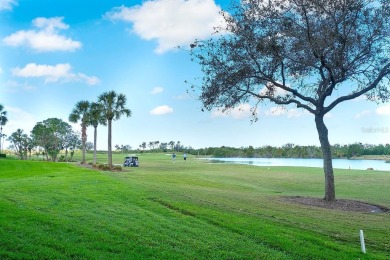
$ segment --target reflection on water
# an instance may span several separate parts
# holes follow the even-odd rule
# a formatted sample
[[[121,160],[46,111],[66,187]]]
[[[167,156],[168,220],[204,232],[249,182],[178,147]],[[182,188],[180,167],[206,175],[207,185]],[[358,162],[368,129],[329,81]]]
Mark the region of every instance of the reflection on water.
[[[209,158],[210,163],[243,164],[258,166],[291,166],[314,167],[323,167],[323,159],[306,159],[284,158]],[[341,169],[355,169],[366,170],[369,168],[376,170],[390,171],[390,163],[387,163],[383,160],[359,160],[337,159],[333,159],[333,167]]]

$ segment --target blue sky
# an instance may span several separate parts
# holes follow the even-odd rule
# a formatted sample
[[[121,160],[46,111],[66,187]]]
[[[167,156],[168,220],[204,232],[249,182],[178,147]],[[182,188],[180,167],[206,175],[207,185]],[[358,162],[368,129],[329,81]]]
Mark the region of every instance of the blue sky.
[[[184,145],[199,148],[213,146],[258,146],[269,145],[280,146],[287,143],[306,145],[319,145],[313,115],[292,107],[283,110],[271,104],[259,107],[259,121],[252,124],[248,104],[242,104],[241,108],[224,115],[217,111],[201,112],[202,104],[185,92],[190,86],[184,83],[202,75],[199,66],[191,61],[188,52],[176,49],[176,45],[187,46],[195,39],[206,39],[211,33],[213,28],[221,19],[217,12],[222,8],[227,8],[231,0],[171,0],[137,1],[101,0],[97,1],[79,0],[0,0],[0,103],[7,109],[9,121],[2,131],[8,135],[20,128],[29,133],[37,122],[53,117],[67,121],[69,114],[77,102],[83,100],[95,101],[101,93],[111,90],[125,94],[128,100],[127,106],[132,110],[132,117],[113,122],[113,144],[131,145],[135,149],[143,142],[158,141],[162,142],[179,141]],[[390,142],[390,104],[378,104],[359,98],[337,106],[326,118],[331,144],[345,144],[357,142],[376,144]],[[107,128],[99,126],[98,131],[98,149],[106,149]],[[88,141],[93,141],[93,132],[91,127],[88,131]],[[77,131],[81,128],[77,125],[72,124]]]

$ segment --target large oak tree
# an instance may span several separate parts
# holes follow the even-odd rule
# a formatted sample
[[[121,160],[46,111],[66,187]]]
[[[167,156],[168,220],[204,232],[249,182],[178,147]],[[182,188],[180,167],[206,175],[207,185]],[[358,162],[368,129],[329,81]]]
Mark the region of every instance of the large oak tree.
[[[45,120],[36,124],[31,132],[31,136],[33,141],[35,145],[44,148],[47,159],[49,154],[52,161],[57,161],[57,157],[60,152],[64,147],[68,133],[72,132],[72,127],[67,123],[57,118],[49,118]]]
[[[325,182],[325,200],[330,201],[336,199],[332,157],[327,127],[324,122],[324,116],[342,102],[354,99],[364,94],[371,101],[385,101],[389,100],[390,48],[389,31],[390,33],[389,0],[275,0],[271,1],[245,0],[234,3],[230,12],[222,12],[226,27],[216,29],[217,34],[223,32],[220,36],[204,41],[197,41],[191,45],[191,54],[194,60],[200,64],[204,74],[199,97],[207,111],[219,106],[226,110],[244,103],[251,103],[254,115],[258,104],[262,102],[271,102],[281,106],[293,106],[307,110],[313,115],[323,154]]]

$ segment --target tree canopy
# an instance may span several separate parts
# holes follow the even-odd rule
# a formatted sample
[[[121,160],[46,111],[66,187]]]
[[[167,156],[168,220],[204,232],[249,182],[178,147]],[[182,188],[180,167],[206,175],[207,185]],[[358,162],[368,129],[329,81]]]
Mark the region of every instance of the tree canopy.
[[[72,132],[72,127],[67,123],[57,118],[50,118],[36,124],[31,132],[32,138],[35,144],[45,149],[45,153],[51,157],[52,161],[57,161],[57,156],[62,149],[63,149],[67,139],[68,133]]]
[[[390,94],[389,80],[390,70],[390,61],[389,57],[390,45],[389,33],[390,29],[390,1],[358,0],[278,0],[271,1],[247,0],[234,2],[230,12],[222,12],[226,26],[216,30],[217,36],[205,41],[196,41],[192,46],[191,55],[200,65],[204,74],[199,96],[205,109],[221,108],[225,111],[244,103],[250,103],[256,121],[257,117],[256,108],[261,102],[270,102],[282,106],[292,105],[306,110],[313,114],[324,158],[325,190],[325,200],[335,200],[335,190],[331,152],[327,128],[323,120],[325,115],[340,103],[364,95],[371,101],[388,101]],[[196,92],[197,86],[191,86]]]

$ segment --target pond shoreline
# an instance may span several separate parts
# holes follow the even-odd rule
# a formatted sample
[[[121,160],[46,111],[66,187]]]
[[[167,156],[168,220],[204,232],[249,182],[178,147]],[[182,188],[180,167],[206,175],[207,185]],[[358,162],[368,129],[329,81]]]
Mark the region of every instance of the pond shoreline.
[[[365,156],[346,158],[348,157],[335,157],[331,159],[334,159],[353,160],[375,160],[386,161],[386,163],[390,163],[390,155],[363,155]],[[238,158],[236,159],[243,158],[247,159],[249,158],[258,159],[262,158],[271,159],[323,159],[320,157],[314,157],[310,158],[304,157],[223,157],[203,156],[198,156],[198,158],[203,158],[207,159],[214,158]]]
[[[312,167],[323,168],[323,160],[316,158],[236,158],[238,157],[222,158],[210,157],[208,158],[198,158],[201,159],[209,160],[209,163],[243,164],[257,166],[263,166],[267,167],[276,166],[289,166],[308,167]],[[381,160],[353,159],[341,159],[337,158],[332,160],[334,169],[346,169],[365,170],[369,170],[390,171],[390,165],[385,160]]]

